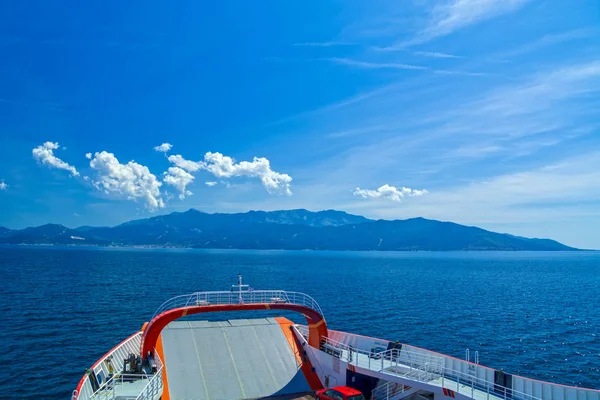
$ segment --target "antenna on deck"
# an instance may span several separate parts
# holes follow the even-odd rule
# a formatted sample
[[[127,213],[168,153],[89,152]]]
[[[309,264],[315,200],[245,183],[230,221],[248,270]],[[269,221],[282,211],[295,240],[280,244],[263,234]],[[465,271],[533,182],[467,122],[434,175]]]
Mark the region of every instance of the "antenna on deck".
[[[237,288],[238,290],[238,298],[239,304],[243,304],[242,293],[243,288],[248,287],[250,286],[242,284],[242,275],[240,274],[238,274],[238,285],[232,285],[232,292],[234,288]]]

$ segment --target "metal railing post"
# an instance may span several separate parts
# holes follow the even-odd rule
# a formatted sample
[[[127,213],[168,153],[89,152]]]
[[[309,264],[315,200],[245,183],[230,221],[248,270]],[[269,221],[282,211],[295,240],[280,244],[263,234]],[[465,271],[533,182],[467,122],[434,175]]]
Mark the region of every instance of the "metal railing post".
[[[445,375],[443,370],[442,373],[442,388],[444,388],[444,375]]]

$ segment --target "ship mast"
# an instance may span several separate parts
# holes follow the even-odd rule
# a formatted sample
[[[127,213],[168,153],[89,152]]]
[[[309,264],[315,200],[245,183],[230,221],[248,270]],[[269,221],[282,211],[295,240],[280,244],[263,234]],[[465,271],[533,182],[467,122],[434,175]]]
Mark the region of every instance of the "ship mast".
[[[242,291],[244,287],[248,287],[250,285],[246,285],[242,284],[242,275],[240,274],[238,274],[238,285],[232,285],[232,292],[234,288],[237,288],[238,290],[238,298],[239,304],[243,304]]]

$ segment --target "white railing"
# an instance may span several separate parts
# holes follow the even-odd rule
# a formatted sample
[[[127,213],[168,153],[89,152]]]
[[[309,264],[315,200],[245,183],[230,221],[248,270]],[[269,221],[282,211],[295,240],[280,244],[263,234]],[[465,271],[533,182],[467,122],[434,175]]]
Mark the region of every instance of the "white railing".
[[[303,293],[278,290],[253,290],[251,291],[227,291],[205,292],[198,292],[174,297],[168,300],[157,309],[152,318],[153,319],[164,312],[172,309],[195,306],[221,305],[283,303],[298,305],[313,309],[323,316],[322,311],[317,302],[310,296]]]
[[[148,381],[146,387],[154,375],[140,374],[117,374],[103,384],[90,398],[90,400],[96,400],[121,399],[134,400],[138,397],[137,395],[128,393],[127,386],[139,381]]]
[[[409,386],[395,382],[391,382],[391,381],[384,384],[373,389],[371,395],[371,400],[393,400],[397,397],[399,397],[412,388]]]
[[[153,399],[162,394],[163,390],[163,378],[164,368],[162,365],[158,370],[153,376],[136,399],[136,400],[140,400]]]
[[[118,362],[126,358],[131,353],[139,352],[139,346],[141,341],[142,333],[138,332],[127,339],[97,361],[93,369],[90,369],[90,373],[96,374],[100,372],[104,374],[103,376],[111,376],[109,380],[114,378],[112,370],[108,368],[108,361],[111,360],[118,360]],[[74,390],[72,394],[72,400],[86,400],[92,398],[94,391],[91,384],[89,375],[87,372],[83,379],[83,383],[79,389],[81,391]],[[100,388],[105,387],[108,382],[106,381],[100,385]],[[116,366],[111,362],[113,370]]]
[[[81,400],[85,398],[91,400],[106,400],[110,399],[133,400],[139,400],[154,399],[158,395],[162,393],[163,387],[162,375],[164,370],[164,364],[155,350],[153,359],[156,365],[157,372],[153,374],[141,373],[116,373],[109,379],[100,385],[98,389],[89,396],[84,397],[80,397],[75,394],[73,396],[73,400]],[[132,394],[128,387],[131,384],[140,381],[148,381],[143,387],[139,394]]]
[[[152,377],[148,383],[136,399],[137,400],[155,399],[157,395],[162,395],[163,387],[163,381],[164,365],[158,354],[155,349],[153,361],[156,365],[157,371]]]
[[[471,398],[480,398],[484,397],[488,400],[504,399],[533,400],[540,400],[538,397],[495,384],[486,380],[460,371],[445,367],[443,355],[436,356],[405,350],[393,349],[381,352],[373,353],[369,351],[355,348],[346,344],[327,338],[321,338],[321,350],[341,359],[353,365],[378,372],[391,374],[427,384],[449,389]],[[303,335],[307,335],[307,327],[298,324],[298,331]]]

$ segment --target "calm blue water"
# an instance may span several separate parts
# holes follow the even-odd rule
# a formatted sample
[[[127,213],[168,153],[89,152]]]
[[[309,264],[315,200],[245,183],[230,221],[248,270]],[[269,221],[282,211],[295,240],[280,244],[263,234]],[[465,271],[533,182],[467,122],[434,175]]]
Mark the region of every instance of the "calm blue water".
[[[600,253],[385,253],[169,250],[0,247],[0,333],[0,398],[63,399],[68,397],[87,367],[124,338],[140,328],[162,302],[172,296],[198,290],[228,290],[239,271],[255,289],[284,289],[307,292],[319,302],[331,328],[404,342],[463,358],[466,348],[479,351],[481,363],[510,372],[560,383],[600,388]]]

